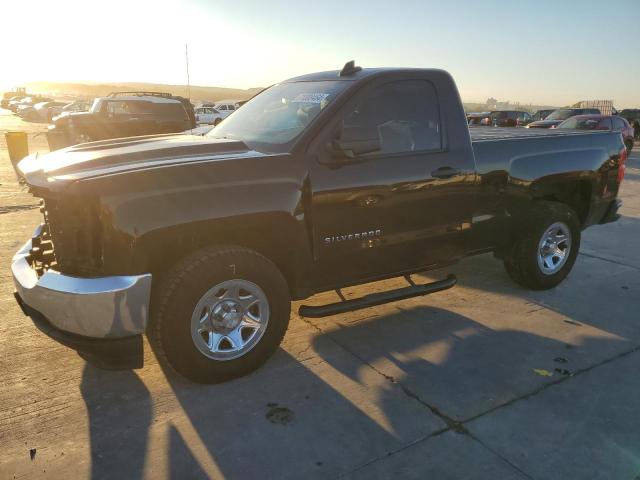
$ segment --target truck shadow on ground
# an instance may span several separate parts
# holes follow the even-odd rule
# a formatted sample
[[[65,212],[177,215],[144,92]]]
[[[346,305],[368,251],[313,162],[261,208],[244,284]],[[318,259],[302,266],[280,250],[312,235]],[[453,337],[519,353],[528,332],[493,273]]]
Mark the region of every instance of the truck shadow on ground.
[[[445,428],[446,422],[432,413],[433,406],[454,422],[472,418],[563,377],[554,368],[572,368],[575,348],[568,349],[565,343],[547,337],[514,330],[495,330],[448,310],[430,307],[416,307],[363,320],[316,335],[311,341],[313,353],[301,359],[281,350],[263,368],[244,378],[218,385],[195,385],[162,368],[172,390],[154,399],[136,373],[101,371],[87,364],[80,389],[89,411],[91,444],[92,478],[139,478],[164,467],[152,464],[160,458],[167,462],[171,478],[208,478],[217,474],[232,478],[324,478],[339,475]],[[167,419],[166,439],[150,451],[149,438],[154,415],[176,399],[186,418],[180,421]],[[606,350],[621,340],[609,338],[586,338],[579,348],[588,351]],[[424,466],[432,476],[450,474],[453,461]],[[538,375],[536,369],[552,372],[552,378]],[[566,358],[567,364],[557,364],[556,358]],[[603,407],[594,402],[594,411]]]

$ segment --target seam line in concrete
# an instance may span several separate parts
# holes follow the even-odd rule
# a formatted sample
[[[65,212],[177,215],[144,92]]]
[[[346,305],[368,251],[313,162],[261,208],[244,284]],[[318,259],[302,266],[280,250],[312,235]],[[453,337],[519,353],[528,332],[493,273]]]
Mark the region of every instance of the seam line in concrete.
[[[438,410],[437,408],[430,405],[422,399],[416,393],[412,391],[392,376],[384,373],[344,345],[337,341],[330,333],[328,334],[319,327],[309,320],[303,317],[300,317],[303,321],[311,326],[324,335],[328,335],[332,342],[337,345],[376,373],[395,385],[397,385],[406,396],[416,401],[430,410],[433,414],[439,418],[446,424],[448,428],[460,433],[466,433],[460,422],[458,422],[450,418]]]
[[[564,376],[559,379],[543,385],[539,388],[533,391],[515,398],[502,404],[464,420],[457,421],[442,413],[437,407],[433,407],[404,385],[393,377],[382,372],[338,341],[307,318],[300,316],[299,318],[320,333],[328,336],[331,341],[382,377],[399,387],[405,395],[420,403],[445,423],[447,427],[431,433],[397,449],[386,453],[336,477],[342,478],[378,461],[401,452],[406,449],[433,437],[438,436],[448,431],[466,435],[477,442],[483,447],[530,480],[534,480],[532,476],[522,470],[506,458],[489,447],[463,425],[520,401],[531,398],[548,389],[597,368],[634,353],[640,351],[640,345],[590,366],[577,370],[570,376]]]
[[[521,400],[526,400],[535,396],[549,388],[563,383],[579,376],[599,367],[625,357],[636,352],[640,352],[640,344],[631,349],[620,353],[612,357],[603,360],[593,365],[577,370],[571,375],[567,376],[563,376],[556,380],[545,384],[533,391],[512,399],[502,404],[496,406],[484,412],[478,414],[462,421],[460,423],[465,424],[501,409],[509,406]]]
[[[596,259],[611,263],[622,266],[628,267],[636,270],[640,270],[640,267],[637,267],[633,265],[622,263],[622,262],[592,254],[583,252],[581,251],[579,254],[587,257]]]

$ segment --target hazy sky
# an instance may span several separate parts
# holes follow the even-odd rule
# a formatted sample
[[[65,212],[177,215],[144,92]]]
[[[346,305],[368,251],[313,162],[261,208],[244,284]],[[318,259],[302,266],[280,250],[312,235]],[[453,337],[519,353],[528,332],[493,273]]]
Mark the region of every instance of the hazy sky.
[[[584,99],[613,99],[617,107],[640,107],[640,0],[443,0],[387,1],[363,0],[288,1],[250,0],[206,1],[86,0],[3,1],[0,34],[0,86],[7,88],[26,81],[142,81],[185,84],[184,43],[189,43],[191,84],[247,88],[267,85],[298,74],[341,67],[349,58],[364,66],[444,67],[454,75],[465,101],[483,101],[490,96],[503,100],[561,105]]]

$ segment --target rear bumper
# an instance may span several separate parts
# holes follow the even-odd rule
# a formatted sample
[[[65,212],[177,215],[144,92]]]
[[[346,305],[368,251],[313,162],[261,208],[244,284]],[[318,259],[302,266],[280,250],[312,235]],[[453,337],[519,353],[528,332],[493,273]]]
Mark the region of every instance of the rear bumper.
[[[613,222],[618,220],[621,216],[618,211],[622,205],[622,200],[618,199],[612,201],[599,224],[604,224]]]
[[[50,269],[39,278],[29,262],[32,243],[29,239],[13,257],[11,268],[17,297],[27,313],[34,311],[41,315],[52,328],[64,334],[95,339],[115,339],[142,334],[147,326],[151,285],[151,274],[133,276],[117,276],[94,278],[81,278],[64,275]],[[35,231],[34,236],[40,236],[42,225]]]

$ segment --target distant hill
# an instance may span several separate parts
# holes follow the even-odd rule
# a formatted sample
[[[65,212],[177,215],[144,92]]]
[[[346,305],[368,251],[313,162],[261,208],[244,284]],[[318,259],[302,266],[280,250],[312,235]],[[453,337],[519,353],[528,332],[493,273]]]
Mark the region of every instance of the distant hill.
[[[150,91],[165,92],[186,97],[189,89],[184,85],[167,85],[163,84],[127,82],[121,83],[72,83],[50,82],[33,82],[26,85],[27,91],[46,94],[57,97],[73,97],[92,98],[106,95],[112,92],[123,91]],[[203,101],[236,100],[246,100],[260,91],[262,87],[247,89],[241,89],[200,86],[190,86],[191,100],[195,102]]]

